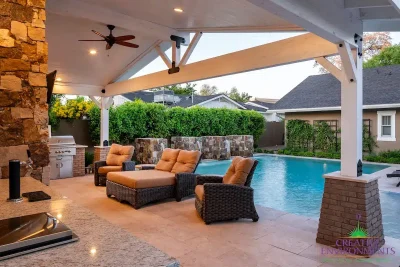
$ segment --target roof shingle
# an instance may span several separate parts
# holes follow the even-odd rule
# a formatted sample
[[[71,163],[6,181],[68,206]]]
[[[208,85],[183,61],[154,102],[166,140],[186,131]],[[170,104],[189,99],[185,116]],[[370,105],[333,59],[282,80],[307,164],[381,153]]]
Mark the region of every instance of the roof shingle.
[[[291,109],[316,108],[333,107],[341,106],[341,84],[335,77],[330,74],[324,74],[322,75],[314,75],[308,77],[276,103],[273,108],[274,110]],[[400,103],[400,65],[392,65],[381,67],[368,69],[364,69],[363,78],[363,105],[394,104]]]

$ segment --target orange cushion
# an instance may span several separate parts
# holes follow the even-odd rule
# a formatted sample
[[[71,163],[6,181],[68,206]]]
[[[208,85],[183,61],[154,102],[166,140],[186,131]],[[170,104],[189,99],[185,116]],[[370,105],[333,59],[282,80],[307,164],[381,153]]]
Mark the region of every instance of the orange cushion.
[[[223,183],[230,184],[244,185],[251,170],[254,164],[254,160],[250,158],[235,157],[232,162],[232,163],[227,172],[223,178]]]
[[[204,196],[204,186],[202,185],[197,185],[195,188],[195,194],[199,200],[203,200]]]
[[[98,169],[98,173],[101,174],[107,174],[109,172],[115,172],[122,171],[122,166],[103,166]]]
[[[200,160],[201,152],[199,151],[191,151],[181,150],[179,153],[177,160],[173,167],[171,171],[173,173],[182,173],[184,172],[193,173],[199,160]]]
[[[132,158],[134,151],[134,147],[132,146],[124,146],[116,144],[112,144],[109,152],[106,159],[106,164],[110,166],[122,166],[123,161],[130,161]]]
[[[155,169],[157,170],[171,172],[172,169],[177,160],[180,150],[181,149],[175,149],[166,148],[163,152],[161,158],[157,164],[156,163]]]
[[[130,188],[134,188],[138,189],[173,185],[176,183],[175,175],[170,172],[161,171],[157,170],[144,170],[140,171],[135,171],[115,172],[111,172],[107,174],[107,180],[123,185]]]

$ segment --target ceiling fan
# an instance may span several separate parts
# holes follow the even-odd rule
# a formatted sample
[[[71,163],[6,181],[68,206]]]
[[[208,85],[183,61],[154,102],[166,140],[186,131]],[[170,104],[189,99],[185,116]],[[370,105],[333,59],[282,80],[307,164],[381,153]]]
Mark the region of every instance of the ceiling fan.
[[[80,41],[104,41],[108,44],[106,46],[106,50],[107,50],[111,49],[114,44],[116,44],[128,47],[134,48],[138,48],[140,46],[126,41],[134,39],[136,37],[133,35],[128,35],[120,36],[116,37],[112,35],[112,31],[115,29],[115,25],[107,25],[107,27],[110,31],[110,33],[108,36],[104,36],[104,35],[94,30],[91,31],[104,39],[102,40],[77,40]]]

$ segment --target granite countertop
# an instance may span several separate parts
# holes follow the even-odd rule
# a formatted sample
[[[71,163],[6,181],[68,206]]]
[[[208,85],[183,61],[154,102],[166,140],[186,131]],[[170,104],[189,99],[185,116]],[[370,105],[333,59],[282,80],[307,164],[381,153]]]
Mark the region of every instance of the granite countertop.
[[[48,212],[57,217],[77,234],[80,240],[76,242],[10,259],[4,261],[0,261],[0,265],[5,267],[38,266],[66,267],[71,266],[170,266],[172,267],[179,266],[178,261],[147,243],[138,239],[126,231],[98,217],[88,210],[72,202],[45,185],[34,179],[29,177],[25,177],[21,179],[21,193],[25,192],[41,190],[52,196],[51,200],[36,202],[29,202],[25,199],[20,203],[12,203],[4,201],[8,198],[8,179],[0,179],[0,219],[3,219],[43,212]]]

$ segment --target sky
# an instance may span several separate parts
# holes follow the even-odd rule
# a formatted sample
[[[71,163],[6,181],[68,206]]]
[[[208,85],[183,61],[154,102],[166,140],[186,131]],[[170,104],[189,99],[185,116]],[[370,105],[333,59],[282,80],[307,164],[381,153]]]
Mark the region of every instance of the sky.
[[[318,68],[313,68],[314,60],[271,68],[205,80],[193,82],[197,84],[197,90],[199,90],[203,84],[215,85],[221,91],[229,91],[232,87],[236,86],[240,92],[248,92],[252,97],[270,98],[274,98],[278,99],[282,97],[310,75],[318,75]],[[204,33],[192,54],[187,64],[233,52],[265,44],[299,35],[299,33]],[[158,71],[166,70],[165,62],[159,57],[132,77],[136,77]],[[393,45],[400,43],[400,33],[391,33]],[[171,49],[165,53],[171,58]],[[181,52],[182,57],[185,50],[185,46]]]

